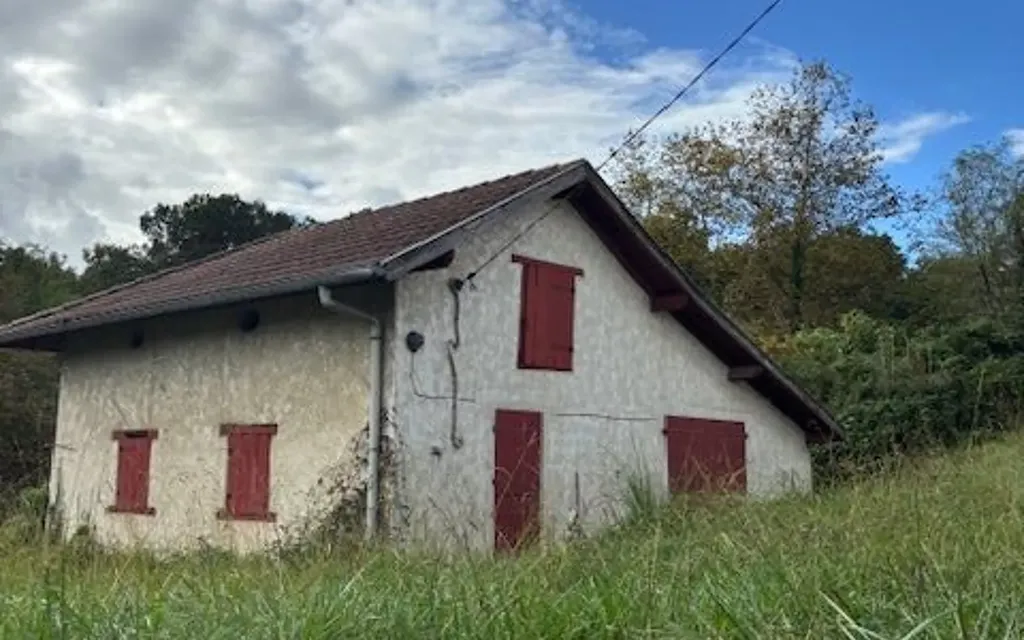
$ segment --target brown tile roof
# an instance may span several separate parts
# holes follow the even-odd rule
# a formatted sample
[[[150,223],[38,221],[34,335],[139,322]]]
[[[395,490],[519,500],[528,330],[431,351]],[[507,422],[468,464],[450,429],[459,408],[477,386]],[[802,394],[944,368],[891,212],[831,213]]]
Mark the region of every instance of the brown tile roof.
[[[448,192],[372,210],[366,210],[326,223],[276,234],[249,244],[143,278],[15,321],[0,328],[0,347],[13,345],[29,338],[58,333],[75,327],[157,315],[169,309],[198,308],[220,301],[236,292],[235,300],[258,297],[299,282],[321,277],[328,283],[330,279],[361,268],[366,268],[450,228],[478,213],[568,169],[576,163],[565,163],[528,171]]]

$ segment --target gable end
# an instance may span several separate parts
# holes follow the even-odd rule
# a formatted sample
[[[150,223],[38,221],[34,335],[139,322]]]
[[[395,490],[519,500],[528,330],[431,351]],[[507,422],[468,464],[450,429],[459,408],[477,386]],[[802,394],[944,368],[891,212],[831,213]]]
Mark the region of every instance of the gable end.
[[[842,430],[828,411],[792,381],[719,309],[702,293],[696,284],[656,243],[588,162],[579,161],[520,194],[444,231],[432,239],[391,258],[380,265],[390,281],[400,278],[412,270],[459,246],[505,216],[544,207],[554,210],[554,202],[560,200],[571,205],[623,268],[648,296],[652,313],[669,313],[735,374],[725,376],[730,382],[749,385],[801,428],[810,442],[822,442],[843,438]],[[467,273],[462,278],[470,281],[476,273]],[[755,376],[749,367],[759,367]]]
[[[704,295],[696,284],[659,246],[595,171],[588,165],[585,169],[586,177],[581,185],[567,193],[566,199],[593,231],[625,270],[650,298],[652,312],[667,312],[729,368],[728,380],[747,384],[798,425],[812,443],[843,438],[842,430],[828,411],[786,376],[769,357],[758,349],[729,318]]]

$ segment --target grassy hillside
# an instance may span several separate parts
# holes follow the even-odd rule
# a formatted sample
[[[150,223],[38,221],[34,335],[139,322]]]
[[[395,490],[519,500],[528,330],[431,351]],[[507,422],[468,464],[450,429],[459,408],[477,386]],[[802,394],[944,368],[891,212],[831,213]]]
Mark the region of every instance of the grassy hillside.
[[[518,560],[442,560],[377,551],[330,557],[309,554],[284,560],[236,560],[214,553],[160,563],[141,556],[109,556],[66,548],[57,551],[7,542],[0,568],[0,638],[443,638],[903,638],[923,624],[915,638],[1016,638],[1024,627],[1024,473],[1024,438],[1017,437],[908,466],[895,475],[809,498],[772,503],[681,507],[641,518],[617,531],[566,550],[530,555]]]

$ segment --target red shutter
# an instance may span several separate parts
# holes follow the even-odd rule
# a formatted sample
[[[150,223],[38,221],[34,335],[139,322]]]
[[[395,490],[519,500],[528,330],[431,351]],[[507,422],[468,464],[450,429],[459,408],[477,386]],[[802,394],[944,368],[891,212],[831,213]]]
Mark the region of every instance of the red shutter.
[[[261,520],[273,521],[276,517],[270,510],[270,457],[271,439],[276,433],[276,425],[222,425],[221,432],[228,437],[228,462],[225,507],[219,514],[221,518],[230,519]]]
[[[668,416],[665,422],[665,427],[669,485],[672,493],[720,491],[742,492],[746,490],[745,445],[746,437],[743,423],[717,420]]]
[[[129,431],[113,431],[113,437],[117,442],[117,463],[115,497],[114,504],[107,508],[109,512],[154,515],[156,510],[148,506],[149,475],[152,443],[157,436],[156,430],[133,430]]]
[[[573,367],[574,331],[575,273],[565,268],[548,268],[546,272],[546,288],[547,330],[546,334],[548,361],[549,368],[561,371],[571,371]]]
[[[574,267],[544,262],[516,255],[511,259],[522,264],[520,326],[518,368],[569,371],[573,370],[574,333],[575,279],[583,274],[582,270]]]
[[[545,341],[544,331],[545,327],[541,317],[543,313],[544,301],[540,270],[534,264],[524,264],[522,269],[519,356],[519,368],[536,368],[544,366],[543,355],[543,348]]]
[[[498,409],[495,414],[494,435],[494,528],[496,549],[514,550],[530,543],[540,531],[540,511],[542,414],[530,411],[515,411]]]

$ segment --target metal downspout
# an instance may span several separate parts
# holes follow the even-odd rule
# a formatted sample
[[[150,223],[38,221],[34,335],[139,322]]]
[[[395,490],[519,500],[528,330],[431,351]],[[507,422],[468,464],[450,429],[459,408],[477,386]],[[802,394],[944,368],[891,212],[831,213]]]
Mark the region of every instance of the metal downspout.
[[[383,386],[382,374],[383,354],[383,324],[377,316],[347,305],[335,300],[330,289],[325,286],[317,286],[317,292],[319,301],[322,307],[340,315],[351,315],[367,320],[370,324],[370,375],[368,411],[368,444],[367,459],[369,475],[366,494],[365,527],[364,531],[367,541],[375,537],[378,524],[380,483],[379,472],[379,459],[381,435],[382,396]]]

